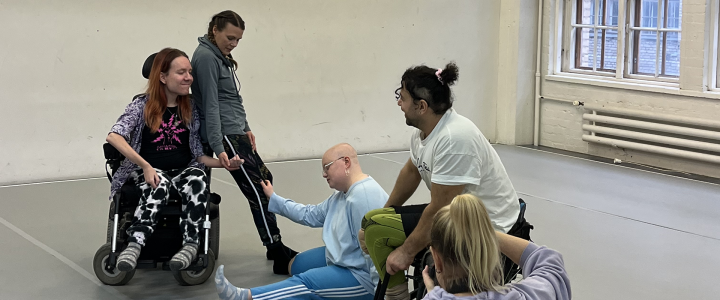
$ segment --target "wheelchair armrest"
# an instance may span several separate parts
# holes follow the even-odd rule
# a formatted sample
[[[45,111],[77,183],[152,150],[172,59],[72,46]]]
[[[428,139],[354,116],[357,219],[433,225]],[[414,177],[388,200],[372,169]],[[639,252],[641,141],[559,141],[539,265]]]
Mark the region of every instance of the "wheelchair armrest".
[[[103,144],[104,155],[106,160],[120,161],[126,158],[115,148],[115,147],[108,143],[104,143],[106,144]]]

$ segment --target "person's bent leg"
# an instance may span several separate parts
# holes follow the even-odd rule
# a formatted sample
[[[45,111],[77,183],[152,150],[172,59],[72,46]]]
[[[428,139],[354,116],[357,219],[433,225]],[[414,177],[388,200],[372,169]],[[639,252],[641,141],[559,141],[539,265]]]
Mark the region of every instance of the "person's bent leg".
[[[197,256],[199,245],[199,235],[201,228],[201,224],[205,217],[208,194],[207,183],[207,176],[203,170],[196,168],[187,168],[172,179],[172,188],[175,188],[182,197],[182,205],[183,213],[180,219],[180,227],[183,232],[183,246],[181,250],[173,256],[169,264],[171,269],[175,271],[184,269],[190,266]]]
[[[395,207],[379,209],[371,211],[363,218],[362,225],[364,229],[365,241],[368,252],[379,273],[381,280],[385,281],[386,270],[385,266],[387,258],[391,252],[404,243],[405,239],[410,235],[417,225],[427,204],[417,205]],[[408,283],[406,278],[404,272],[398,272],[388,279],[386,295],[388,299],[409,299]]]
[[[157,222],[156,217],[161,208],[166,204],[169,193],[169,187],[170,181],[167,174],[161,170],[155,169],[161,181],[155,189],[145,181],[142,169],[134,172],[131,175],[141,192],[139,203],[135,211],[132,224],[127,231],[129,245],[119,254],[117,265],[118,269],[122,271],[129,271],[135,268],[142,248],[145,244],[145,240],[150,237],[154,230],[154,226]]]
[[[379,274],[382,281],[386,281],[386,261],[389,254],[404,243],[406,235],[403,229],[402,220],[400,215],[391,213],[395,209],[389,208],[375,210],[369,212],[363,220],[363,227],[365,236],[365,240],[369,254]],[[389,278],[388,288],[401,284],[406,280],[403,272],[399,272]]]
[[[361,250],[367,254],[369,254],[369,250],[368,250],[366,242],[365,229],[369,223],[369,221],[373,216],[383,214],[388,214],[392,215],[396,214],[394,208],[381,208],[379,209],[375,209],[368,212],[363,218],[361,222],[361,228],[358,234],[358,238]]]
[[[291,261],[289,268],[289,273],[294,276],[316,268],[327,267],[326,255],[326,247],[324,246],[322,247],[314,248],[300,253],[294,257]]]

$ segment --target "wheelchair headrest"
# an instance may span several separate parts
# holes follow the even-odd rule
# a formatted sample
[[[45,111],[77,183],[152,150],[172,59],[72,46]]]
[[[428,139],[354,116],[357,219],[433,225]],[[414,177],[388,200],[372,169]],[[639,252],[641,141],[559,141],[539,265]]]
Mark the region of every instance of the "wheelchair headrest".
[[[145,61],[142,68],[142,74],[145,79],[149,79],[150,74],[153,63],[155,58],[157,54],[157,52],[152,54],[145,60]]]

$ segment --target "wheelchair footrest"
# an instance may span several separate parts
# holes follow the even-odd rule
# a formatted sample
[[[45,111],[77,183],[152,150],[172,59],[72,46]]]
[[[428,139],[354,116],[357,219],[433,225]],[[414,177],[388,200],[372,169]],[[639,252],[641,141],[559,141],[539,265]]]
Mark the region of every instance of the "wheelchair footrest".
[[[136,269],[149,269],[156,268],[157,266],[157,262],[154,260],[138,260],[137,262]]]
[[[207,268],[208,264],[208,259],[206,254],[198,254],[198,257],[194,263],[192,264],[187,268],[184,270],[193,271],[201,271]]]

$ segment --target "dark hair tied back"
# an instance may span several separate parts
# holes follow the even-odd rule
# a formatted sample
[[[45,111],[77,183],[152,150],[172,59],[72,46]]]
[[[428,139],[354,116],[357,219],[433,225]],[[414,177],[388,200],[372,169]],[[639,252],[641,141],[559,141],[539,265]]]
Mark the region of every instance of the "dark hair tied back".
[[[450,86],[454,85],[459,76],[459,71],[457,66],[454,62],[450,62],[442,69],[434,69],[424,65],[416,66],[407,69],[403,75],[401,84],[410,94],[414,101],[425,100],[428,104],[435,114],[443,114],[452,107],[453,100],[452,93]]]

